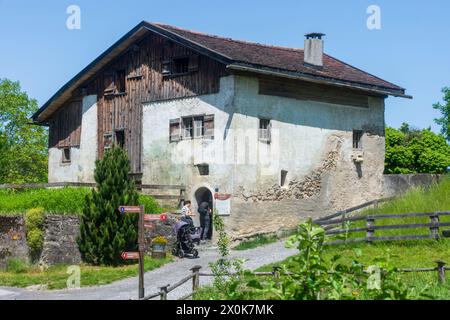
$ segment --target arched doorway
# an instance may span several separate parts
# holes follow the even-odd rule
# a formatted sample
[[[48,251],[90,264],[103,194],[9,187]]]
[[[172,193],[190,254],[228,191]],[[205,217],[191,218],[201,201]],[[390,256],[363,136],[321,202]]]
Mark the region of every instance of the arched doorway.
[[[206,187],[200,187],[200,188],[196,190],[195,194],[194,194],[197,205],[196,207],[199,208],[200,204],[204,202],[206,202],[209,204],[209,208],[213,209],[213,196],[211,191]],[[208,238],[212,238],[212,224],[209,229],[208,236]]]

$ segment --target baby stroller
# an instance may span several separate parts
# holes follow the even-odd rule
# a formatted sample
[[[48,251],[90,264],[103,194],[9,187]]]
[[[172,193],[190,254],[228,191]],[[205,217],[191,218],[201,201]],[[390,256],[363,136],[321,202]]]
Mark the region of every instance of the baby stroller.
[[[201,228],[195,228],[192,223],[188,222],[185,220],[179,220],[175,225],[173,229],[174,234],[177,236],[177,240],[172,252],[172,254],[180,258],[184,258],[186,255],[190,255],[194,258],[198,258],[198,252],[195,248],[194,243],[200,244],[201,232]]]

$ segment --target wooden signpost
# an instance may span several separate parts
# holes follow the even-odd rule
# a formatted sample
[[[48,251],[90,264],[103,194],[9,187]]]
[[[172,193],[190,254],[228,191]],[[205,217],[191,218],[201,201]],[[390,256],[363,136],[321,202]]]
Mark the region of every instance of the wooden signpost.
[[[138,293],[139,299],[143,299],[145,295],[144,282],[144,259],[145,249],[144,226],[144,206],[120,206],[119,211],[123,214],[139,214],[138,229],[138,243],[139,251],[136,253],[128,253],[126,252],[122,253],[122,258],[128,260],[135,259],[139,259],[139,284]]]
[[[154,226],[151,224],[147,224],[144,222],[161,221],[165,222],[168,219],[166,214],[157,215],[149,214],[145,214],[145,210],[144,206],[121,206],[117,209],[123,214],[139,214],[138,229],[138,242],[139,252],[123,252],[121,256],[123,260],[139,260],[139,287],[138,291],[139,299],[143,299],[145,295],[144,282],[144,263],[145,245],[144,228],[151,228]]]

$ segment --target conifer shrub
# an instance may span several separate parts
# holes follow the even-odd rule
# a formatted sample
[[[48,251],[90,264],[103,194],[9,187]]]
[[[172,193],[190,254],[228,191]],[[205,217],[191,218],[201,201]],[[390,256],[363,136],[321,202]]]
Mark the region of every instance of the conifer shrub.
[[[138,214],[121,214],[117,208],[122,205],[138,205],[139,199],[134,182],[129,176],[130,168],[129,160],[125,151],[119,147],[114,147],[106,152],[103,159],[97,161],[94,176],[98,187],[86,196],[80,227],[80,235],[78,239],[79,248],[84,262],[95,265],[108,265],[115,266],[126,263],[121,258],[121,253],[125,251],[137,251],[137,228]]]

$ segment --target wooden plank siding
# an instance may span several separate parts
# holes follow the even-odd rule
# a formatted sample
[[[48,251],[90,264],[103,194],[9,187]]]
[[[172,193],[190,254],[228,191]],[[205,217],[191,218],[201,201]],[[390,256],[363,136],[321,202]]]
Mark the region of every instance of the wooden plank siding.
[[[98,125],[98,156],[102,159],[104,152],[104,134],[110,134],[114,135],[116,130],[125,130],[125,143],[131,162],[132,173],[142,173],[142,103],[216,93],[220,90],[220,77],[227,75],[226,66],[205,56],[200,56],[195,52],[171,41],[157,34],[151,33],[131,46],[126,52],[104,68],[89,81],[78,88],[77,92],[84,91],[84,94],[97,95]],[[54,114],[50,123],[51,141],[55,144],[63,145],[67,143],[66,131],[76,127],[76,134],[79,140],[73,142],[80,143],[79,139],[81,123],[81,112],[80,107],[69,102]],[[169,76],[163,76],[162,71],[163,61],[179,57],[187,57],[199,64],[196,69],[185,74]],[[126,93],[105,95],[109,78],[119,70],[125,71],[125,80]],[[77,124],[69,124],[65,122],[75,113],[79,115],[72,120]]]
[[[72,99],[62,108],[57,111],[49,122],[49,147],[52,148],[56,147],[60,148],[69,147],[75,147],[80,145],[81,128],[82,106],[82,101],[79,99]]]
[[[323,85],[296,80],[270,77],[260,77],[259,82],[259,94],[284,97],[302,100],[306,100],[323,102],[358,107],[365,108],[369,108],[369,93],[361,91],[336,87]]]

